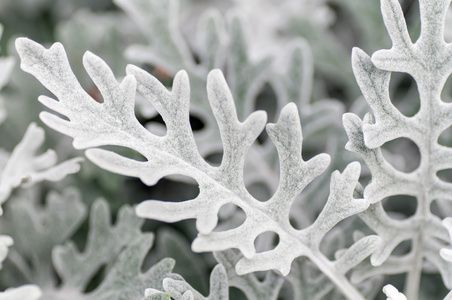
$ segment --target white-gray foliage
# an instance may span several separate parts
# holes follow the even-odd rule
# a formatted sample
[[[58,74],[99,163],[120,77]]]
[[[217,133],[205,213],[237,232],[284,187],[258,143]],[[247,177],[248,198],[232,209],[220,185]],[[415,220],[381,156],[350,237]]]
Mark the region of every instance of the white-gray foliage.
[[[14,189],[20,187],[29,187],[37,183],[45,180],[56,181],[63,179],[66,175],[74,173],[79,170],[79,164],[82,158],[76,158],[57,164],[57,156],[55,151],[50,149],[42,154],[36,154],[44,142],[44,130],[31,123],[22,140],[14,149],[10,154],[2,148],[1,163],[0,192],[0,205],[2,205],[9,197]],[[14,288],[10,288],[0,293],[0,298],[13,300],[20,299],[40,299],[42,292],[38,286],[29,284]],[[0,60],[0,89],[4,87],[8,81],[14,65],[14,59],[11,57],[2,57]],[[13,246],[14,240],[8,235],[0,235],[0,265],[4,261],[8,254],[8,248]],[[3,98],[0,98],[0,121],[3,122],[7,114],[3,107]],[[4,28],[0,25],[0,37]],[[0,206],[0,214],[3,214],[3,210]],[[0,229],[4,233],[4,228]]]
[[[386,295],[388,300],[432,299],[431,292],[452,300],[452,216],[450,172],[452,168],[452,106],[448,79],[452,72],[452,46],[447,41],[451,0],[416,0],[385,0],[364,2],[356,0],[302,1],[242,1],[112,0],[119,10],[105,13],[82,10],[57,26],[56,37],[61,41],[45,46],[25,37],[14,40],[22,70],[34,76],[53,96],[43,95],[37,99],[50,110],[39,113],[43,124],[73,139],[72,148],[59,148],[66,159],[81,150],[93,166],[83,166],[79,156],[57,164],[56,150],[40,151],[44,144],[44,130],[32,122],[13,152],[0,151],[0,211],[5,213],[0,219],[0,284],[9,288],[0,294],[0,299],[143,300],[180,300],[246,298],[251,300],[302,299],[372,299]],[[109,181],[105,171],[142,181],[145,194],[166,180],[184,187],[197,187],[194,197],[177,190],[180,201],[138,197],[137,181],[114,181],[100,187],[110,186],[113,194],[125,188],[137,205],[114,207],[105,200],[90,196],[97,179]],[[0,88],[7,86],[15,61],[9,57],[0,60]],[[60,188],[53,182],[80,183],[77,171],[87,169],[94,183],[76,188]],[[29,78],[13,75],[15,84],[3,94],[15,98],[14,89],[24,84],[22,95],[28,95]],[[57,0],[49,13],[62,16],[76,7]],[[186,234],[181,236],[175,229],[156,228],[155,222],[176,223]],[[347,62],[347,48],[358,34],[361,44],[351,51],[351,67]],[[33,16],[32,8],[46,9],[51,2],[43,0],[26,10],[26,15]],[[7,124],[6,113],[0,97],[0,122]],[[23,6],[23,1],[2,4],[7,10]],[[347,34],[344,25],[357,24],[353,32]],[[203,125],[195,130],[193,117]],[[95,54],[84,49],[92,45]],[[330,99],[330,93],[342,100]]]
[[[44,144],[44,133],[43,129],[36,126],[33,122],[28,128],[23,139],[16,147],[11,154],[7,162],[2,171],[0,182],[0,205],[10,196],[12,190],[20,186],[29,187],[44,180],[57,181],[63,179],[66,175],[78,172],[80,163],[83,158],[75,158],[64,162],[57,165],[57,156],[55,151],[50,149],[44,153],[37,155],[37,151]]]
[[[363,120],[352,114],[344,114],[344,124],[350,139],[346,148],[361,155],[372,173],[372,181],[364,188],[364,197],[372,203],[369,209],[360,216],[383,240],[371,256],[371,266],[364,266],[358,272],[357,280],[380,273],[386,274],[407,273],[407,297],[415,300],[422,271],[426,264],[431,264],[439,271],[446,286],[452,288],[452,266],[448,264],[438,255],[443,245],[441,241],[448,242],[447,234],[441,225],[441,219],[430,210],[433,200],[450,201],[450,183],[439,178],[436,172],[450,168],[450,148],[440,145],[438,139],[442,132],[452,125],[450,117],[450,104],[442,101],[441,92],[446,80],[452,71],[449,59],[452,54],[443,37],[445,16],[451,1],[420,1],[422,29],[418,40],[413,44],[409,35],[400,5],[397,1],[381,0],[383,17],[393,44],[392,49],[376,51],[371,58],[359,49],[355,49],[352,55],[352,63],[356,77],[365,98],[372,110]],[[412,76],[417,84],[420,98],[420,110],[412,117],[406,117],[392,104],[389,93],[389,84],[391,72],[404,72]],[[387,142],[401,137],[411,139],[419,149],[421,158],[419,166],[413,171],[408,173],[399,171],[384,158],[380,147]],[[383,208],[381,200],[394,195],[410,195],[417,199],[417,209],[411,217],[401,220],[392,219]],[[411,248],[405,255],[395,257],[390,254],[401,242],[411,240]]]
[[[287,104],[282,110],[277,124],[267,124],[267,133],[277,148],[280,162],[280,179],[278,188],[272,198],[265,202],[261,202],[248,193],[243,180],[243,169],[246,155],[249,148],[263,129],[266,119],[264,112],[254,112],[243,123],[238,120],[232,95],[220,70],[215,70],[209,73],[207,81],[208,98],[218,124],[223,143],[223,158],[219,167],[212,166],[203,160],[198,151],[189,123],[189,82],[185,72],[178,72],[174,80],[171,93],[151,75],[133,65],[127,68],[128,76],[119,84],[105,63],[93,54],[87,53],[84,57],[84,66],[103,95],[104,103],[97,103],[81,88],[70,69],[62,46],[56,43],[48,50],[27,39],[18,39],[17,48],[22,58],[21,65],[24,70],[33,74],[58,97],[59,101],[41,96],[40,101],[68,118],[69,122],[49,113],[42,113],[41,117],[46,124],[74,138],[74,147],[82,149],[110,145],[127,147],[136,151],[145,157],[146,161],[139,161],[127,158],[110,151],[99,149],[87,149],[86,154],[91,161],[108,170],[125,175],[139,177],[146,185],[154,184],[164,176],[176,174],[192,177],[199,184],[200,194],[194,199],[178,203],[150,200],[142,202],[136,209],[137,216],[171,222],[195,218],[199,234],[191,246],[196,251],[218,251],[234,248],[240,249],[244,256],[236,265],[238,274],[275,269],[285,275],[289,273],[292,261],[301,256],[306,256],[335,283],[344,294],[354,297],[363,297],[345,276],[348,271],[370,254],[379,241],[379,237],[371,236],[360,239],[336,260],[330,261],[319,249],[323,237],[342,220],[367,209],[369,202],[365,199],[354,199],[354,192],[361,169],[358,163],[349,164],[342,174],[336,171],[332,174],[330,193],[327,203],[313,224],[302,230],[296,230],[289,222],[289,212],[293,202],[306,186],[326,169],[329,163],[329,157],[323,153],[305,162],[301,156],[303,138],[297,108],[293,103]],[[153,105],[165,121],[168,133],[163,137],[152,134],[139,124],[134,115],[133,108],[135,88]],[[221,206],[230,202],[245,211],[246,221],[237,228],[218,232],[213,232],[218,222],[218,213]],[[275,232],[279,237],[279,243],[274,249],[257,254],[253,241],[264,232]]]

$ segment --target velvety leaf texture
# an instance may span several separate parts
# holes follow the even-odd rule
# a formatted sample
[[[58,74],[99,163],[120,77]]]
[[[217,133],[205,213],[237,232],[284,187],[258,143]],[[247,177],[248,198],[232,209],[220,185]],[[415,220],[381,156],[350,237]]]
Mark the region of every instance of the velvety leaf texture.
[[[321,239],[340,221],[366,209],[370,203],[364,199],[354,199],[353,195],[360,171],[359,163],[351,163],[342,173],[334,172],[331,179],[330,195],[326,205],[315,222],[304,230],[295,230],[289,222],[289,211],[295,199],[309,183],[321,174],[328,166],[330,159],[323,153],[305,161],[301,156],[303,138],[296,104],[289,103],[282,110],[277,123],[267,125],[267,131],[278,152],[280,164],[280,181],[275,193],[267,202],[260,202],[249,194],[243,180],[243,170],[247,152],[262,130],[266,121],[265,113],[260,111],[252,113],[242,122],[238,120],[233,97],[221,72],[216,70],[210,72],[207,79],[207,92],[211,107],[218,124],[223,146],[223,159],[218,167],[209,165],[199,154],[189,123],[189,84],[187,74],[181,70],[175,77],[171,92],[150,74],[133,65],[127,68],[127,76],[120,84],[115,80],[112,73],[101,59],[88,52],[84,58],[85,67],[103,95],[105,103],[97,103],[87,95],[79,85],[70,69],[62,45],[56,44],[47,49],[27,39],[18,39],[17,47],[22,59],[21,65],[24,70],[33,74],[58,97],[58,101],[41,97],[41,102],[67,117],[69,122],[49,113],[42,113],[41,117],[46,124],[74,138],[74,146],[81,149],[106,145],[116,145],[130,148],[143,155],[147,161],[138,161],[101,149],[87,149],[87,157],[101,167],[110,171],[139,178],[148,185],[154,184],[164,176],[176,174],[192,177],[199,185],[200,193],[196,198],[179,203],[148,200],[138,205],[136,209],[138,216],[171,222],[195,218],[199,234],[191,246],[196,251],[218,251],[234,248],[240,249],[244,256],[236,265],[237,273],[242,274],[263,270],[277,269],[286,276],[289,272],[292,261],[301,256],[307,256],[343,291],[361,298],[360,294],[349,282],[345,275],[348,269],[367,256],[370,251],[362,251],[361,244],[349,249],[357,259],[349,267],[345,261],[334,263],[327,259],[319,250]],[[134,90],[136,86],[138,92],[151,102],[163,119],[167,128],[166,136],[157,136],[144,129],[138,122],[133,111]],[[237,228],[225,231],[214,232],[220,207],[229,202],[241,208],[246,214],[246,221]],[[274,249],[257,254],[253,241],[263,232],[273,232],[279,236],[279,243]],[[378,238],[367,244],[372,249],[378,242]]]
[[[372,173],[372,182],[364,188],[364,198],[369,199],[372,204],[369,209],[359,215],[363,221],[383,239],[371,256],[372,267],[365,267],[353,277],[363,279],[372,274],[384,274],[407,273],[406,294],[408,299],[417,299],[419,281],[426,261],[432,264],[441,274],[447,288],[452,288],[451,265],[443,261],[439,256],[441,244],[448,240],[447,234],[441,226],[441,219],[431,211],[432,202],[438,198],[450,201],[450,183],[438,178],[438,171],[450,168],[451,148],[439,145],[438,140],[442,132],[451,125],[451,104],[441,100],[441,92],[446,80],[452,72],[450,60],[451,54],[450,45],[445,43],[443,37],[445,15],[451,1],[420,1],[421,33],[415,44],[411,40],[400,4],[394,0],[383,0],[381,4],[383,18],[393,45],[390,50],[379,50],[369,57],[361,49],[354,49],[352,56],[352,66],[359,85],[372,111],[362,120],[355,115],[349,114],[344,115],[344,125],[349,136],[348,149],[361,155]],[[401,72],[409,74],[417,84],[420,100],[420,109],[413,117],[406,117],[393,105],[389,90],[390,72]],[[397,138],[405,138],[414,142],[420,153],[420,165],[411,172],[403,172],[395,168],[382,154],[382,145]],[[398,195],[408,195],[416,198],[417,204],[416,212],[411,216],[402,220],[392,218],[382,204],[386,198]],[[392,256],[393,250],[404,241],[411,241],[411,247],[406,253],[396,258]],[[390,299],[400,299],[388,288],[388,293],[395,296]]]
[[[9,27],[20,11],[29,21],[16,21],[24,29],[31,21],[39,23],[31,33],[51,28],[55,31],[34,40],[61,40],[45,46],[23,36],[14,40],[22,73],[11,56],[0,59],[0,140],[7,142],[17,134],[17,123],[30,124],[21,142],[0,148],[0,281],[0,299],[62,300],[175,300],[380,299],[397,300],[452,299],[452,84],[452,11],[451,0],[281,0],[213,1],[145,0],[41,1],[4,0],[0,5],[0,17]],[[48,110],[38,113],[42,122],[56,132],[46,132],[36,125],[36,108],[28,100],[36,97],[38,80],[49,93],[37,98]],[[48,23],[41,25],[38,15],[45,15]],[[18,36],[7,28],[6,36]],[[89,161],[82,163],[81,150]]]

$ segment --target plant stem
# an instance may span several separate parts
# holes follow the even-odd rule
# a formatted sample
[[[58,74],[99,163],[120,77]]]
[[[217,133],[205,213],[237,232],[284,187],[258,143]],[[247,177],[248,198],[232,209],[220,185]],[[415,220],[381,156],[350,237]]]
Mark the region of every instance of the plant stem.
[[[408,273],[405,284],[405,294],[407,299],[414,300],[418,300],[418,295],[420,283],[422,268],[423,258],[421,249],[422,247],[421,242],[422,244],[422,229],[418,234],[416,240],[413,241],[414,256],[413,263],[412,267]]]
[[[334,271],[334,267],[333,263],[326,258],[326,257],[319,253],[312,253],[312,255],[308,256],[311,261],[329,278],[342,293],[345,297],[351,300],[366,300],[363,296],[350,282],[345,276]]]

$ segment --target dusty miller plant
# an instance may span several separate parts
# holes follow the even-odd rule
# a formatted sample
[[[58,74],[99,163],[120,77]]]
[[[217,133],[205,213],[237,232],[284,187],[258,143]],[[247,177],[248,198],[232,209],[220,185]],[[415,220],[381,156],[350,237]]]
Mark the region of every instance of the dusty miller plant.
[[[18,38],[15,44],[23,71],[35,76],[55,97],[39,96],[39,101],[53,111],[39,114],[45,125],[73,138],[73,148],[84,151],[86,158],[103,170],[139,179],[148,187],[164,179],[198,185],[199,193],[191,199],[175,202],[152,199],[143,200],[134,207],[123,205],[113,218],[107,199],[96,199],[90,207],[82,200],[83,187],[51,191],[41,200],[38,182],[58,181],[79,170],[82,159],[77,157],[58,164],[54,150],[36,155],[44,140],[43,130],[31,123],[23,139],[9,155],[1,151],[0,205],[5,202],[5,215],[0,217],[0,258],[3,262],[0,281],[11,288],[0,294],[0,299],[230,299],[232,286],[248,299],[373,299],[385,294],[388,299],[431,299],[422,280],[436,275],[433,287],[446,291],[452,289],[452,234],[451,183],[442,174],[452,168],[448,129],[452,124],[452,107],[442,92],[452,71],[452,47],[444,41],[446,17],[451,0],[419,0],[420,37],[413,43],[399,0],[381,0],[381,14],[393,45],[389,50],[378,50],[371,56],[354,47],[351,58],[354,77],[369,108],[362,118],[363,105],[353,104],[351,113],[343,114],[345,105],[334,99],[314,100],[326,82],[314,79],[315,56],[330,57],[319,65],[320,72],[330,62],[332,74],[340,75],[342,66],[328,51],[341,53],[331,32],[321,41],[312,37],[277,40],[287,44],[256,55],[245,14],[235,8],[224,14],[212,9],[202,13],[194,30],[195,42],[185,39],[180,31],[178,1],[114,1],[131,18],[142,32],[141,41],[125,49],[125,56],[143,66],[127,65],[125,78],[117,78],[105,61],[89,51],[83,55],[83,66],[100,94],[92,91],[72,71],[65,48],[58,42],[47,48],[27,38]],[[196,232],[191,252],[213,252],[208,287],[189,279],[203,276],[207,265],[191,253],[186,241],[172,230],[151,233],[143,229],[144,218],[170,223],[193,219]],[[390,85],[393,72],[405,73],[413,78],[420,101],[419,109],[409,118],[398,109]],[[280,9],[304,25],[326,33],[330,18],[323,23],[305,13],[297,15],[295,8],[313,11],[315,16],[331,14],[325,2],[306,1],[301,4],[283,3]],[[420,164],[408,172],[399,168],[412,157],[396,155],[383,146],[401,137],[412,141],[419,152]],[[390,211],[388,201],[406,202],[406,196],[415,197],[415,213],[405,216]],[[272,34],[256,40],[263,45],[293,27],[291,21],[266,24]],[[259,94],[267,85],[274,91],[274,103],[264,103],[274,111],[257,110]],[[6,84],[14,60],[0,60],[0,87]],[[345,71],[343,81],[348,98],[356,94]],[[199,118],[205,127],[193,131],[192,116]],[[361,6],[348,4],[360,16],[367,10]],[[266,2],[261,11],[271,17],[271,4]],[[178,263],[187,268],[175,273]],[[171,89],[160,81],[171,81]],[[82,227],[87,235],[78,237]],[[405,96],[410,102],[412,90]]]

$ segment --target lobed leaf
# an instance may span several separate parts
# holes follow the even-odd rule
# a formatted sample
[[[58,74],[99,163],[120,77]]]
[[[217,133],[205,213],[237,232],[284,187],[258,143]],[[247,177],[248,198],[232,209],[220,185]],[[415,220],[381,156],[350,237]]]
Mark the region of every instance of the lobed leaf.
[[[344,115],[343,122],[349,138],[346,148],[357,153],[364,159],[372,175],[372,181],[364,188],[364,198],[373,203],[368,210],[358,215],[381,238],[381,242],[371,256],[370,262],[373,266],[362,264],[352,276],[353,280],[360,279],[379,274],[407,274],[406,294],[409,299],[416,299],[422,273],[426,266],[425,261],[434,266],[441,275],[445,286],[449,287],[451,283],[451,265],[442,263],[438,254],[441,246],[447,238],[446,232],[440,225],[440,220],[431,210],[432,202],[437,199],[443,199],[450,202],[451,185],[438,177],[438,171],[449,168],[449,163],[452,153],[450,148],[438,144],[438,138],[444,130],[452,125],[452,106],[441,99],[441,92],[447,79],[452,72],[450,46],[444,42],[443,34],[445,15],[451,1],[420,1],[421,24],[422,28],[419,39],[414,43],[410,39],[400,3],[396,0],[381,0],[383,18],[393,43],[392,49],[376,51],[371,58],[359,49],[354,49],[352,63],[356,78],[366,100],[372,110],[372,114],[367,114],[362,121],[357,115],[348,114]],[[390,72],[402,72],[410,74],[416,82],[420,99],[420,109],[412,118],[405,117],[393,104],[389,94]],[[381,151],[384,144],[398,138],[406,138],[411,140],[419,149],[421,159],[418,167],[410,173],[397,171],[390,162],[384,158]],[[417,201],[416,211],[412,216],[399,220],[392,218],[381,204],[389,197],[407,195],[415,197]],[[411,241],[411,248],[402,256],[395,256],[393,250],[404,241]]]
[[[277,269],[284,275],[288,274],[293,260],[301,256],[307,256],[345,293],[361,300],[361,295],[318,249],[320,242],[329,230],[345,218],[365,210],[369,204],[367,200],[353,198],[360,170],[359,163],[349,164],[342,174],[335,172],[331,180],[330,197],[318,221],[304,230],[295,230],[289,222],[290,210],[296,198],[306,186],[327,168],[330,160],[328,155],[320,154],[304,162],[302,155],[302,135],[298,110],[294,104],[289,104],[284,107],[277,123],[267,125],[267,131],[278,151],[280,166],[280,181],[276,192],[271,199],[261,203],[248,192],[243,178],[246,155],[262,130],[266,120],[264,112],[255,112],[240,122],[233,97],[221,72],[217,70],[210,72],[207,79],[207,92],[211,107],[219,127],[224,151],[220,167],[210,166],[200,155],[189,125],[189,85],[187,75],[183,72],[178,73],[175,78],[172,91],[169,91],[152,76],[134,66],[127,67],[128,77],[119,85],[105,63],[92,54],[85,54],[84,64],[105,99],[104,103],[93,102],[74,80],[61,47],[57,45],[47,50],[26,39],[17,39],[17,47],[22,58],[23,69],[33,74],[60,99],[50,106],[67,117],[68,122],[48,113],[42,117],[49,125],[73,137],[75,146],[80,148],[99,147],[109,145],[123,146],[137,151],[145,157],[147,161],[136,161],[105,150],[89,149],[86,155],[101,167],[121,174],[138,177],[148,184],[156,183],[161,177],[172,174],[189,176],[199,184],[200,193],[196,198],[180,202],[166,202],[155,200],[146,200],[136,207],[137,216],[172,222],[194,218],[199,232],[191,247],[196,251],[218,251],[234,248],[240,249],[244,256],[237,264],[237,274],[243,274],[261,270]],[[155,107],[166,123],[167,131],[166,136],[155,136],[139,124],[132,113],[135,83],[138,91]],[[226,203],[231,203],[241,208],[247,217],[243,224],[231,230],[212,231],[217,226],[219,209]],[[281,241],[274,249],[256,254],[254,243],[255,238],[266,231],[275,232]],[[67,75],[54,77],[55,72]],[[364,252],[360,256],[361,260],[369,252]],[[340,269],[344,270],[348,267],[343,265]],[[75,88],[72,94],[69,88]],[[59,129],[61,121],[64,127]]]
[[[33,122],[29,126],[21,142],[16,146],[11,155],[2,172],[0,180],[0,204],[6,201],[13,189],[21,185],[28,187],[45,180],[52,181],[58,181],[70,174],[78,172],[80,168],[79,164],[84,159],[80,158],[73,158],[57,165],[57,158],[56,153],[52,150],[47,150],[44,154],[37,155],[37,152],[44,142],[44,132],[42,128],[36,126]]]

